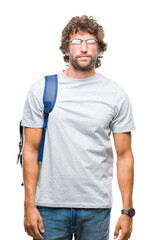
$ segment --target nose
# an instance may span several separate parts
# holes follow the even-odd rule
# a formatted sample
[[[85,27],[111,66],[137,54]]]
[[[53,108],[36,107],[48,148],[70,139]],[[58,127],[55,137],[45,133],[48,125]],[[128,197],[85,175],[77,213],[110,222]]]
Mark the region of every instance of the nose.
[[[81,45],[81,51],[83,52],[87,52],[88,47],[86,42],[84,40]]]

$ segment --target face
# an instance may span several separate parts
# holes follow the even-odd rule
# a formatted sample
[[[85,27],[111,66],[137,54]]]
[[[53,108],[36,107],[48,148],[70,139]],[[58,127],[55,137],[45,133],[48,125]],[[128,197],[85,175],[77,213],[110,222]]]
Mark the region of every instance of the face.
[[[99,55],[98,48],[98,43],[92,44],[87,44],[84,40],[82,43],[78,45],[73,45],[70,41],[69,44],[69,51],[67,54],[69,57],[69,67],[73,66],[76,70],[85,71],[89,71],[95,67],[95,64]],[[70,34],[70,39],[78,38],[83,40],[92,39],[96,39],[96,37],[94,35],[87,33],[80,32],[82,33],[78,33],[71,35]]]

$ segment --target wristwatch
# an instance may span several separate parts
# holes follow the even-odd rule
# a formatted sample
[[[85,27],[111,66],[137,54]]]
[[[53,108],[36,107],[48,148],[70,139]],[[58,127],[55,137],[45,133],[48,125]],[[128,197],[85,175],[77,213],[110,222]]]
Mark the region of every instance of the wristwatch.
[[[126,214],[132,218],[135,214],[135,210],[136,209],[132,208],[128,210],[124,210],[124,208],[121,212],[122,214]]]

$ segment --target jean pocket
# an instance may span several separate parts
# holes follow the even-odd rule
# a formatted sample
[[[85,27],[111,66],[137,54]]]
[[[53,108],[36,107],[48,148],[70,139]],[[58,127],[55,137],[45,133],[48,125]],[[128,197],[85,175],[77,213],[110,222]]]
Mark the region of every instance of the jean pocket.
[[[38,211],[41,213],[43,213],[45,208],[46,207],[40,206],[36,206]]]

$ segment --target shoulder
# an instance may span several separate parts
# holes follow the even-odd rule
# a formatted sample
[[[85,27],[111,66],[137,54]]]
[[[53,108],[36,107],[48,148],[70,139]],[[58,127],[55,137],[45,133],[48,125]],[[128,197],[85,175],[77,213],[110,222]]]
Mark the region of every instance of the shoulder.
[[[30,90],[34,92],[41,91],[45,90],[44,89],[45,82],[45,78],[43,78],[45,77],[41,78],[35,81],[31,84]]]
[[[32,99],[37,99],[41,101],[42,101],[43,97],[45,82],[45,78],[43,77],[39,79],[34,81],[29,88],[27,96],[31,98]]]
[[[128,97],[126,90],[116,81],[112,79],[105,76],[98,72],[97,75],[97,76],[101,81],[103,85],[104,86],[106,91],[111,92],[111,95],[112,93],[115,97],[116,98],[124,98]]]

